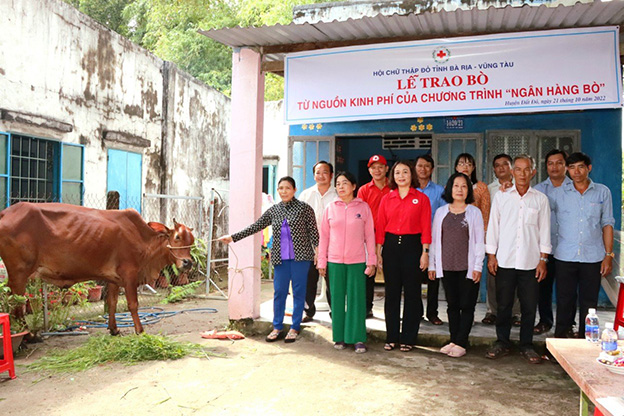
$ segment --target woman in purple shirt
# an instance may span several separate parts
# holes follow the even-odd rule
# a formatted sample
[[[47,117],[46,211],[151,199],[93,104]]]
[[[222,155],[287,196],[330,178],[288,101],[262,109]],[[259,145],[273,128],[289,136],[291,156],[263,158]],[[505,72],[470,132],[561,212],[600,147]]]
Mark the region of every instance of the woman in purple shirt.
[[[294,178],[286,176],[280,179],[278,183],[278,193],[282,201],[271,207],[253,224],[238,233],[224,236],[218,239],[227,244],[241,240],[258,232],[271,225],[274,231],[274,239],[271,254],[271,260],[274,267],[274,308],[273,329],[266,339],[267,343],[275,341],[282,335],[286,300],[291,282],[293,290],[293,306],[292,325],[285,338],[285,343],[294,342],[299,334],[305,300],[308,270],[314,260],[315,250],[318,246],[319,238],[314,211],[309,205],[294,198],[296,190]]]

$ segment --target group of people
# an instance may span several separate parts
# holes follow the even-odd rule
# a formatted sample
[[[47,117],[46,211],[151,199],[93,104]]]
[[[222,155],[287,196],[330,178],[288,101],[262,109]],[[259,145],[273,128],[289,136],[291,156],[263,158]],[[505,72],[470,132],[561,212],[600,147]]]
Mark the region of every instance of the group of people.
[[[416,343],[421,321],[425,315],[420,288],[422,283],[428,283],[426,317],[434,325],[443,324],[438,315],[438,288],[441,280],[447,300],[450,340],[440,351],[452,357],[465,356],[487,252],[487,290],[488,312],[482,322],[496,324],[497,341],[485,355],[493,359],[508,355],[511,346],[510,331],[513,324],[520,325],[520,353],[531,363],[539,363],[542,358],[533,350],[533,334],[549,331],[553,325],[552,301],[553,281],[557,281],[557,316],[555,331],[556,337],[578,337],[573,328],[578,302],[579,308],[579,333],[584,334],[584,315],[597,304],[601,276],[611,273],[614,223],[611,194],[606,186],[594,183],[588,176],[592,167],[590,158],[582,153],[567,154],[560,150],[553,150],[544,157],[549,178],[532,188],[530,184],[536,173],[535,161],[530,155],[497,155],[492,161],[496,179],[490,186],[477,180],[475,158],[467,153],[460,154],[455,161],[455,171],[443,187],[431,181],[435,161],[428,155],[419,156],[416,161],[400,160],[390,170],[384,156],[374,154],[367,163],[372,180],[357,191],[356,177],[348,172],[339,172],[332,187],[333,165],[323,160],[312,167],[316,185],[303,191],[297,200],[295,181],[290,177],[281,178],[277,186],[281,202],[271,207],[253,224],[237,233],[220,237],[226,243],[237,241],[272,225],[274,237],[271,260],[275,268],[273,329],[265,339],[270,342],[281,338],[286,298],[292,283],[293,306],[292,325],[285,337],[285,342],[295,342],[303,322],[313,320],[319,276],[327,281],[327,297],[331,310],[334,347],[341,350],[352,344],[356,353],[366,352],[366,319],[372,315],[375,276],[382,273],[385,285],[386,350],[412,351]],[[538,304],[540,321],[534,325]]]

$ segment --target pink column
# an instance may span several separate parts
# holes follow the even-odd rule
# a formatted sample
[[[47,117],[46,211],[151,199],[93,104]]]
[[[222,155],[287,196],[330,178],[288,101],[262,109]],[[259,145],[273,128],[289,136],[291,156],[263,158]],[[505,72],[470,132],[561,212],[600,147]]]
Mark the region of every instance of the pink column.
[[[247,48],[233,50],[230,144],[230,186],[229,215],[230,233],[237,232],[257,220],[261,213],[262,166],[264,100],[264,75],[261,70],[261,54]],[[228,307],[230,319],[235,320],[250,318],[258,318],[260,314],[260,258],[261,236],[259,233],[231,245],[229,257],[229,267],[238,269],[229,271],[229,300]],[[236,251],[236,257],[231,251]]]

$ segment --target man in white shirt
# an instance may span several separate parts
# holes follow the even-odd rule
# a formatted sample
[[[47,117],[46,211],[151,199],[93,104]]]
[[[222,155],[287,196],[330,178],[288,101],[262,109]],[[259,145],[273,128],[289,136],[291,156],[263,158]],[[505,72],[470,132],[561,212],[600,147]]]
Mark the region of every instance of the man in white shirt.
[[[317,224],[320,234],[320,225],[324,210],[332,201],[339,199],[335,188],[331,183],[334,171],[331,163],[322,160],[316,163],[313,167],[314,180],[316,184],[309,188],[304,190],[299,196],[299,200],[308,204],[314,209]],[[316,267],[310,267],[308,274],[305,308],[305,315],[301,322],[311,322],[316,312],[315,301],[319,277],[318,271]],[[326,287],[326,294],[328,303],[331,308],[331,299],[329,289],[328,274],[325,275]]]
[[[496,278],[497,316],[496,325],[497,341],[488,351],[485,357],[493,359],[509,354],[511,345],[510,336],[513,300],[516,290],[521,306],[520,351],[530,364],[541,364],[541,357],[535,351],[533,345],[533,330],[539,294],[539,282],[546,277],[548,256],[551,252],[550,231],[550,209],[547,197],[542,193],[530,187],[530,182],[536,173],[534,158],[528,155],[521,155],[514,158],[512,173],[516,184],[507,190],[496,194],[492,205],[486,239],[486,253],[488,253],[488,271]]]
[[[495,195],[503,186],[507,187],[513,184],[512,165],[512,158],[508,154],[502,153],[495,156],[492,161],[493,170],[496,178],[493,182],[488,185],[488,190],[490,194],[490,201],[493,202]],[[487,309],[486,314],[482,321],[483,324],[490,325],[495,324],[497,311],[496,291],[495,278],[490,275],[486,278],[487,298]],[[513,315],[512,324],[515,326],[520,326],[520,306],[517,295],[515,297],[512,311]]]

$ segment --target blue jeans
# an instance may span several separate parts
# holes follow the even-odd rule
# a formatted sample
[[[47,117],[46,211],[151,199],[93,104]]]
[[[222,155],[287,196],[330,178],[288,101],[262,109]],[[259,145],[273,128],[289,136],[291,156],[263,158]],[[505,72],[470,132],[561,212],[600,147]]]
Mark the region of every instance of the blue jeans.
[[[286,303],[290,284],[292,280],[293,297],[292,329],[299,331],[305,304],[308,271],[311,265],[312,261],[305,261],[283,260],[282,264],[274,266],[274,303],[273,308],[274,312],[273,323],[273,327],[278,330],[282,330]]]

